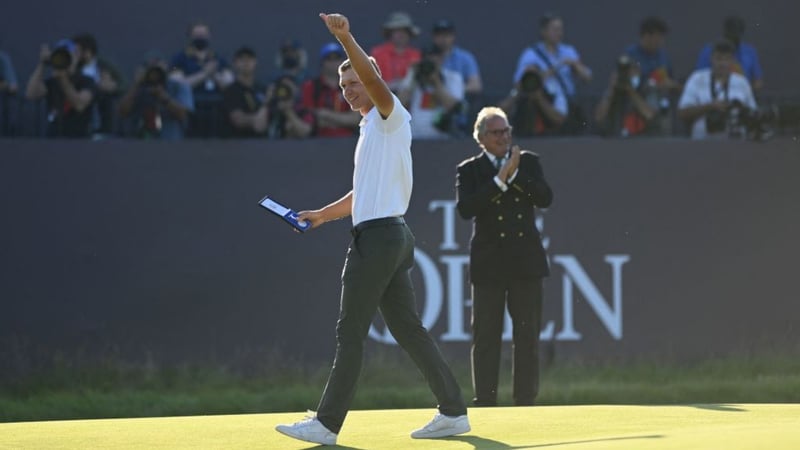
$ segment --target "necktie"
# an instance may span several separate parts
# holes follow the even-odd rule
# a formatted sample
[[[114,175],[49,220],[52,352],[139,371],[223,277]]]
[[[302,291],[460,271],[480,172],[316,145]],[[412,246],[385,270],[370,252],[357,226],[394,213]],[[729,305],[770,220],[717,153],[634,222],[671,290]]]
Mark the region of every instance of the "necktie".
[[[499,158],[499,157],[495,159],[495,166],[498,171],[499,171],[502,166],[503,166],[503,159],[505,158]]]

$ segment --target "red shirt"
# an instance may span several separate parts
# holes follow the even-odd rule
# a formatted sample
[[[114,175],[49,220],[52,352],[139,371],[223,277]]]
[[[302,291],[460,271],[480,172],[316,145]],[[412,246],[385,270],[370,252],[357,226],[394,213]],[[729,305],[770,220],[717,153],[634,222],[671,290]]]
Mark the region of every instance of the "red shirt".
[[[420,61],[421,57],[421,51],[412,47],[408,47],[399,52],[392,42],[387,42],[372,48],[371,54],[375,59],[381,71],[383,78],[387,83],[404,78],[410,66]]]
[[[341,91],[338,87],[333,88],[324,83],[320,77],[305,81],[302,86],[301,108],[307,112],[302,119],[315,127],[314,135],[321,137],[349,137],[355,135],[355,129],[347,127],[316,127],[313,111],[316,109],[322,108],[338,112],[346,112],[351,111],[349,104],[345,100]]]

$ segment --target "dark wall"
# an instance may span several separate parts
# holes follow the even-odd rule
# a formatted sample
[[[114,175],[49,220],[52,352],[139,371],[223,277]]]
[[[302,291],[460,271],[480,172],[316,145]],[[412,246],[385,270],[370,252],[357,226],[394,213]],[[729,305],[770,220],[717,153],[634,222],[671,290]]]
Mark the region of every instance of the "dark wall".
[[[246,365],[263,361],[264,354],[284,355],[288,345],[297,358],[328,361],[332,353],[341,266],[349,237],[349,221],[343,220],[301,236],[256,205],[265,193],[298,209],[318,208],[348,191],[351,181],[353,141],[152,143],[109,141],[100,143],[6,140],[0,142],[0,344],[0,368],[13,371],[57,354],[93,356],[117,355],[125,360],[212,361]],[[791,140],[766,143],[580,140],[524,141],[524,146],[538,151],[555,194],[554,205],[544,213],[540,224],[554,270],[546,285],[545,339],[553,341],[559,356],[583,359],[666,357],[683,359],[766,349],[797,351],[796,320],[800,312],[795,284],[800,224],[799,189],[800,146]],[[467,361],[469,310],[465,262],[470,231],[469,222],[445,214],[440,206],[454,199],[454,164],[478,150],[471,141],[414,143],[415,187],[407,218],[417,237],[418,264],[414,275],[423,318],[446,350]],[[384,348],[378,339],[369,339],[371,347]]]
[[[756,45],[760,51],[768,90],[797,93],[796,80],[800,79],[800,63],[796,56],[800,33],[794,19],[800,15],[800,3],[783,0],[748,1],[742,0],[699,2],[688,0],[661,1],[621,0],[609,3],[586,0],[563,2],[508,1],[492,3],[463,3],[424,1],[399,1],[383,2],[352,0],[339,4],[338,9],[352,18],[355,35],[366,48],[381,42],[380,26],[390,11],[399,9],[409,11],[425,32],[418,44],[427,42],[430,26],[439,17],[451,17],[457,24],[461,44],[474,51],[482,67],[490,98],[507,92],[516,61],[522,49],[537,38],[536,21],[545,10],[556,10],[566,18],[566,40],[578,48],[586,62],[595,69],[595,80],[585,91],[596,92],[604,87],[616,56],[637,37],[639,20],[645,15],[656,14],[665,18],[672,28],[668,44],[678,76],[688,75],[703,44],[720,36],[722,18],[731,13],[741,14],[747,21],[746,39]],[[186,26],[190,20],[201,18],[212,24],[216,47],[228,56],[243,43],[252,45],[262,57],[261,69],[264,75],[273,71],[272,60],[279,41],[288,36],[300,38],[311,53],[311,70],[316,68],[318,47],[331,38],[317,17],[318,11],[331,11],[331,3],[320,0],[305,0],[288,2],[208,1],[183,2],[144,0],[133,2],[105,2],[76,0],[68,2],[16,2],[11,10],[6,8],[0,16],[0,48],[10,51],[24,82],[34,66],[40,42],[52,42],[81,30],[93,31],[99,39],[102,53],[119,63],[129,73],[145,51],[154,47],[170,54],[183,46]]]

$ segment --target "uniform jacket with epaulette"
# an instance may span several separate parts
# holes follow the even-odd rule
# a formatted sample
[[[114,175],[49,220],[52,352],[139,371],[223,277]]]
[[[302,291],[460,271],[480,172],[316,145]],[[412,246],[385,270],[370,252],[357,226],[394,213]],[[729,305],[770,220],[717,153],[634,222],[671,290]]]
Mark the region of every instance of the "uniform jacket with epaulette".
[[[538,155],[528,151],[522,151],[517,174],[504,193],[494,180],[498,171],[484,152],[459,164],[457,170],[457,210],[464,219],[473,219],[473,232],[470,245],[470,278],[472,283],[501,283],[513,280],[523,280],[539,278],[549,275],[549,268],[545,251],[542,245],[539,231],[535,225],[535,208],[546,208],[552,203],[552,192],[544,177]]]

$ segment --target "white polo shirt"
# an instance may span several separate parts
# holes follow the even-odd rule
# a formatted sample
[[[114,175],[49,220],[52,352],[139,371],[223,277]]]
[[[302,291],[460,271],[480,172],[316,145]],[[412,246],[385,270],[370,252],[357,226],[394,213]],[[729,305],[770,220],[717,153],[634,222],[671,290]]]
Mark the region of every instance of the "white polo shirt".
[[[394,107],[392,113],[384,120],[375,106],[362,119],[360,123],[360,136],[356,147],[354,161],[352,209],[351,213],[354,226],[366,220],[404,215],[408,207],[412,189],[413,176],[412,171],[410,114],[402,105],[398,98],[393,93]]]
[[[715,100],[725,100],[729,101],[738,100],[743,104],[752,109],[757,107],[750,85],[745,77],[737,73],[732,73],[729,79],[727,89],[717,82],[714,91],[717,99],[712,99],[711,78],[711,69],[702,69],[694,72],[687,81],[685,87],[678,104],[678,109],[708,104]],[[691,138],[696,139],[705,138],[708,134],[706,130],[706,117],[704,115],[696,119],[692,127]]]

